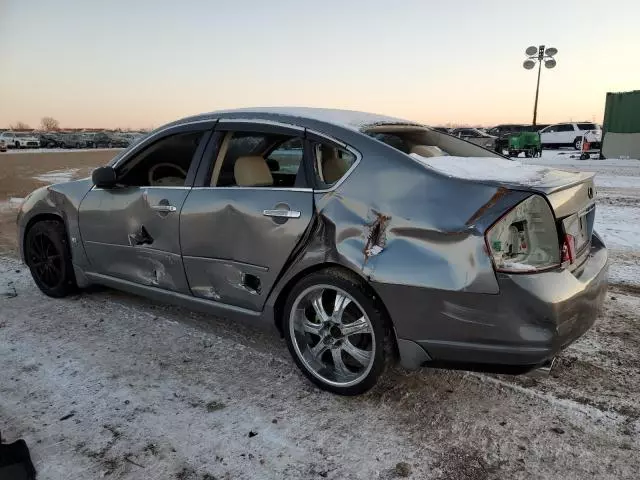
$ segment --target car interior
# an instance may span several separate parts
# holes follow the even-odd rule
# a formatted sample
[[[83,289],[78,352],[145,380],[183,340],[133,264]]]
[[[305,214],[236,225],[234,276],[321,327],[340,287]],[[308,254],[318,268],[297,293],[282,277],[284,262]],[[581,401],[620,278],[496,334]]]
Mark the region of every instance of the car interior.
[[[398,125],[383,125],[377,127],[373,127],[363,133],[408,155],[413,154],[428,158],[432,157],[449,156],[478,157],[493,157],[502,158],[498,154],[474,144],[428,128]]]
[[[118,183],[127,186],[183,186],[192,160],[201,138],[204,132],[190,132],[169,136],[154,143],[139,153],[130,161],[125,163],[117,172]]]

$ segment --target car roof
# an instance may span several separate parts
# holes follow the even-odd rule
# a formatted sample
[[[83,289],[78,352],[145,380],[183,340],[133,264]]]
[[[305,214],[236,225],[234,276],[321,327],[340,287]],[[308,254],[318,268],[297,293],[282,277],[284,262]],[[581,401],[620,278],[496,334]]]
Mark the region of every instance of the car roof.
[[[424,126],[418,123],[394,117],[372,113],[350,110],[317,108],[309,107],[256,107],[216,111],[187,118],[177,122],[178,123],[218,118],[235,118],[263,120],[268,120],[285,123],[302,123],[306,120],[315,121],[357,131],[362,131],[369,127],[387,124],[392,125],[401,125]]]

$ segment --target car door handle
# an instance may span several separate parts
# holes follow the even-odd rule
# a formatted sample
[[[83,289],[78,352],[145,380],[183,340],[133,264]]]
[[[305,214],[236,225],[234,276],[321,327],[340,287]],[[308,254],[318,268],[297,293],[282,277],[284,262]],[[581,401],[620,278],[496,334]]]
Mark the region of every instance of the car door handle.
[[[273,210],[263,210],[263,215],[270,217],[291,218],[300,218],[302,212],[297,211],[282,209],[277,209]]]
[[[168,213],[170,212],[174,212],[178,209],[174,206],[172,205],[168,205],[161,204],[152,206],[152,209],[159,212],[164,212]]]

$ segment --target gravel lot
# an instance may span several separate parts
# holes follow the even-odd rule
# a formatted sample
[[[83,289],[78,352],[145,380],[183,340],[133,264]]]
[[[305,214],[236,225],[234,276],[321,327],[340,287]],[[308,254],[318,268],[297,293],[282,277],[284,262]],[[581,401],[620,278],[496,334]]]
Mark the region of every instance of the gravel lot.
[[[452,479],[586,478],[637,479],[640,468],[640,298],[637,287],[639,239],[628,218],[638,214],[640,162],[626,165],[575,161],[581,169],[595,169],[610,179],[607,187],[597,184],[603,205],[628,207],[600,218],[596,228],[604,233],[612,253],[613,286],[595,327],[560,356],[551,376],[544,378],[499,376],[425,369],[408,373],[394,366],[373,391],[359,398],[341,398],[317,390],[297,372],[282,341],[276,334],[108,290],[96,289],[68,299],[54,300],[40,295],[24,266],[11,256],[0,257],[0,429],[5,439],[26,438],[40,478],[69,480],[97,478],[156,479],[270,478],[311,479],[435,478]],[[548,153],[537,161],[572,168],[573,160]]]

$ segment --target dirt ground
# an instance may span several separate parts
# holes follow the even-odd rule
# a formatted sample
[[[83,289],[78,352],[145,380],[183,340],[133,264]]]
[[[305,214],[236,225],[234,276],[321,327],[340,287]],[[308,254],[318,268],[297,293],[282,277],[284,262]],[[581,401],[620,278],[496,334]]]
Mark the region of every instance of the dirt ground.
[[[106,149],[102,150],[92,150],[49,152],[16,152],[0,153],[0,254],[16,254],[16,228],[15,223],[18,201],[37,188],[52,183],[48,180],[51,176],[68,174],[72,178],[82,178],[90,175],[91,171],[98,166],[106,164],[120,150],[116,149]],[[44,179],[35,178],[44,175]]]

